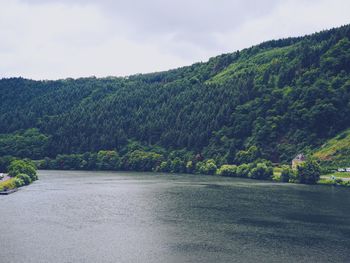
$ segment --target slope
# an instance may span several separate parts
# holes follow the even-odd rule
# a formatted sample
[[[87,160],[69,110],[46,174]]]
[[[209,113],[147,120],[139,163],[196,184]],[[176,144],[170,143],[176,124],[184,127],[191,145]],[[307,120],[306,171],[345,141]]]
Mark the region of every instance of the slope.
[[[296,153],[320,146],[328,139],[349,127],[350,115],[350,25],[342,27],[314,34],[309,36],[271,41],[240,51],[215,57],[204,63],[197,63],[191,66],[158,73],[135,75],[122,78],[93,78],[69,79],[54,81],[35,81],[18,78],[0,80],[0,140],[4,140],[1,147],[11,147],[17,138],[27,140],[22,135],[29,129],[34,128],[41,133],[36,137],[46,138],[47,144],[38,146],[35,157],[55,156],[61,153],[81,153],[102,150],[122,149],[130,139],[151,146],[161,146],[167,150],[182,149],[203,155],[207,158],[214,158],[220,163],[233,163],[239,151],[255,146],[260,150],[262,156],[276,162],[289,161]],[[29,150],[27,154],[21,151],[21,157],[32,157]]]

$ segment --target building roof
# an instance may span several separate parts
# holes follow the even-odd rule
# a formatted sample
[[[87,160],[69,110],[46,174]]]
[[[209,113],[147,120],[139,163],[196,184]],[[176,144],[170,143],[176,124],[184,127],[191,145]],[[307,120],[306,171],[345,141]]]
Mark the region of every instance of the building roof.
[[[294,160],[301,161],[305,161],[306,158],[305,158],[304,154],[298,154],[294,159]]]

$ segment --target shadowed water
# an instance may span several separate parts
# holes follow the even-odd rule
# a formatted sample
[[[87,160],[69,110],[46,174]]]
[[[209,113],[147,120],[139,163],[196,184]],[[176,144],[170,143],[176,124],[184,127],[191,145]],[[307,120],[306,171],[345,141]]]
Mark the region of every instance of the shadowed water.
[[[39,171],[40,180],[14,194],[7,196],[0,196],[0,262],[192,262],[350,262],[350,189],[324,186],[311,186],[287,184],[277,184],[269,182],[195,175],[173,175],[138,173],[80,172],[62,171]]]

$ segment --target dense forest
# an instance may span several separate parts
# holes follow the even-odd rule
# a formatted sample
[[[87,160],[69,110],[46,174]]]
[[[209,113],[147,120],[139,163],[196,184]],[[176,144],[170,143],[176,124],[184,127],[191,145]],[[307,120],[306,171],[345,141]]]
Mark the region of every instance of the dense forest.
[[[109,151],[128,158],[119,159],[125,163],[119,167],[128,167],[132,158],[156,160],[157,165],[167,160],[181,162],[184,172],[189,161],[201,161],[212,159],[218,165],[248,163],[257,158],[263,158],[275,162],[288,162],[299,152],[310,152],[338,133],[350,127],[350,25],[307,36],[269,41],[250,48],[212,58],[207,62],[163,72],[122,77],[68,79],[53,81],[37,81],[20,78],[0,79],[0,156],[13,156],[21,158],[41,159],[67,155],[83,156],[98,159],[100,154]]]

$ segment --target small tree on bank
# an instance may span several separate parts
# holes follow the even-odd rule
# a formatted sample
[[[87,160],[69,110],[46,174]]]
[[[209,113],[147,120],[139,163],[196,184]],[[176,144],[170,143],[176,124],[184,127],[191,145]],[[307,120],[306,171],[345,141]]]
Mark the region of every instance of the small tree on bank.
[[[23,160],[15,160],[13,161],[12,161],[8,168],[8,173],[10,177],[14,177],[20,174],[25,174],[29,176],[32,182],[38,179],[35,166],[32,162]]]
[[[317,182],[320,178],[321,173],[321,169],[319,165],[316,161],[312,160],[307,160],[307,161],[297,166],[296,176],[296,180],[301,183],[304,184],[316,184]]]
[[[288,166],[286,165],[282,167],[281,176],[281,182],[289,182],[292,177],[293,179],[293,170]]]

